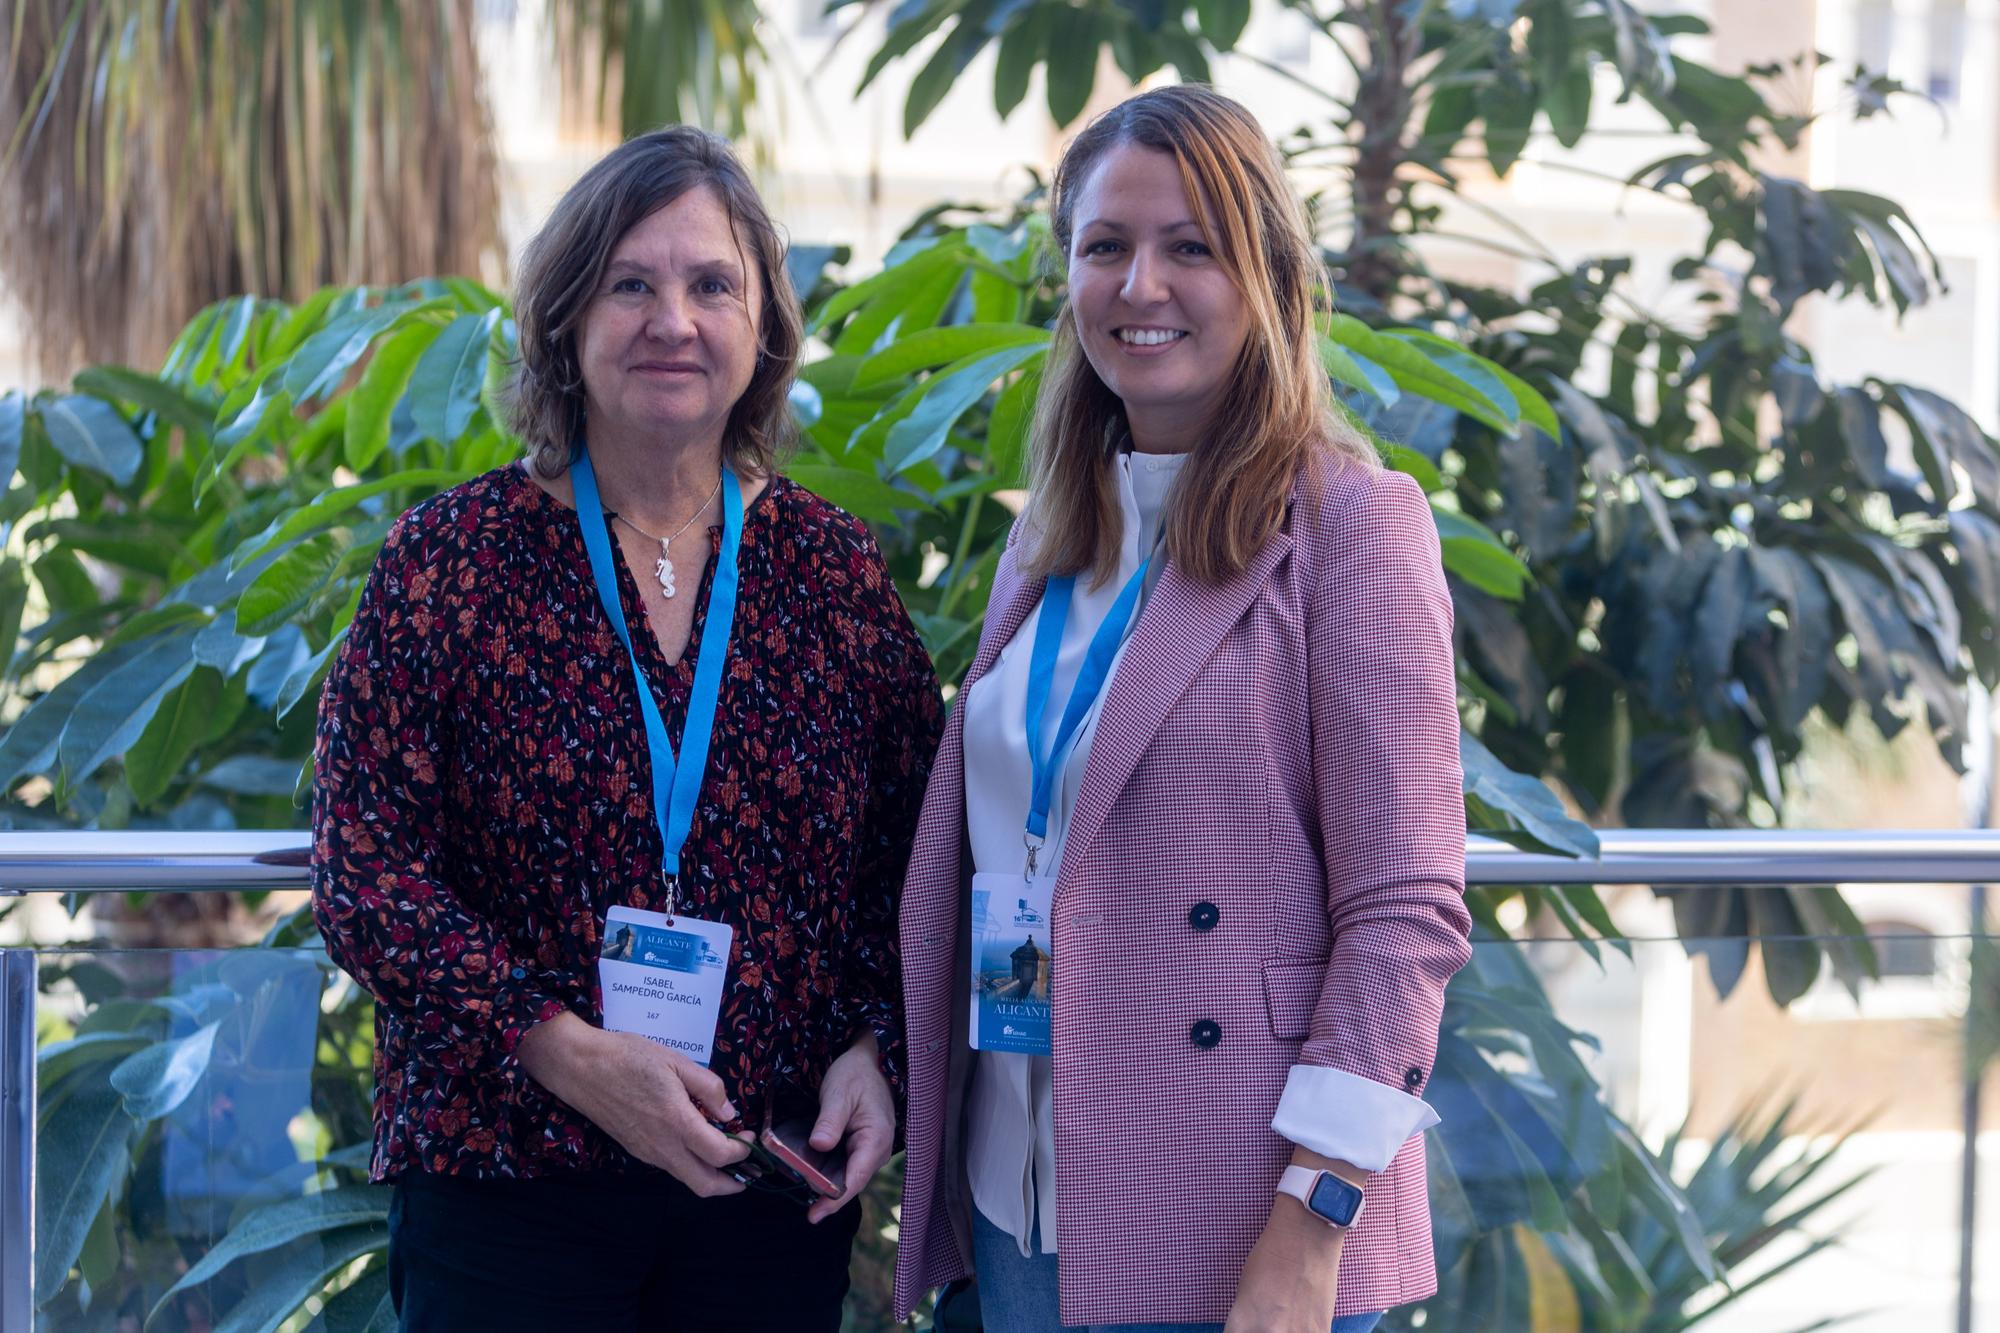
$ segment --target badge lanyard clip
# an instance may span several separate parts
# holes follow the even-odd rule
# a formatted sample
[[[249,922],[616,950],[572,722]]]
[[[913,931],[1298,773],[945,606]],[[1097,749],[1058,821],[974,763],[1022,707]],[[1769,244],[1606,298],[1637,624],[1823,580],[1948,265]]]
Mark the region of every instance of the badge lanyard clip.
[[[666,899],[665,916],[677,915],[683,850],[688,837],[706,770],[737,599],[744,508],[739,481],[726,465],[722,469],[723,529],[684,726],[681,751],[677,757],[651,688],[643,672],[623,612],[602,504],[587,450],[581,444],[571,472],[579,523],[601,605],[630,660],[649,751],[655,817],[662,841],[661,871]]]

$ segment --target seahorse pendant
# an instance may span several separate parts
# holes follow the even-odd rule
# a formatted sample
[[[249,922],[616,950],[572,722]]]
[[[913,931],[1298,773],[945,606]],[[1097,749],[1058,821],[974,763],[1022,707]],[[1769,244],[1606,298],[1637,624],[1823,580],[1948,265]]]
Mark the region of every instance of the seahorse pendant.
[[[675,575],[669,552],[668,544],[664,540],[661,544],[661,554],[656,566],[656,575],[659,580],[663,596],[670,599],[675,596],[676,590]]]

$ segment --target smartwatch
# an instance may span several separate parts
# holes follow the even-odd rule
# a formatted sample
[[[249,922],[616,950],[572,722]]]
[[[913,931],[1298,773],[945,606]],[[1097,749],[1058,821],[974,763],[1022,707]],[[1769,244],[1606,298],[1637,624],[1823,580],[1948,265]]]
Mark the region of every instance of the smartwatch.
[[[1364,1202],[1363,1190],[1331,1172],[1290,1164],[1282,1174],[1277,1187],[1278,1192],[1295,1198],[1313,1215],[1331,1227],[1345,1229],[1354,1225],[1361,1215]]]

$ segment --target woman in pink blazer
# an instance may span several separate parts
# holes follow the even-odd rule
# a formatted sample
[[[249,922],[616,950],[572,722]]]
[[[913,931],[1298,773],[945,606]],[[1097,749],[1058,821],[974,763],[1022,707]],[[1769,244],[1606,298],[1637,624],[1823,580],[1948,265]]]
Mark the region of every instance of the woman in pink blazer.
[[[1424,1101],[1447,980],[1469,957],[1450,606],[1426,498],[1336,415],[1317,355],[1312,303],[1324,276],[1275,152],[1245,109],[1210,90],[1182,85],[1141,94],[1099,118],[1069,146],[1053,183],[1053,227],[1070,275],[1034,422],[1032,494],[998,570],[984,632],[934,766],[900,913],[909,1053],[906,1175],[895,1295],[899,1312],[974,1269],[987,1333],[1225,1327],[1229,1333],[1350,1333],[1435,1290],[1422,1130],[1437,1120]]]

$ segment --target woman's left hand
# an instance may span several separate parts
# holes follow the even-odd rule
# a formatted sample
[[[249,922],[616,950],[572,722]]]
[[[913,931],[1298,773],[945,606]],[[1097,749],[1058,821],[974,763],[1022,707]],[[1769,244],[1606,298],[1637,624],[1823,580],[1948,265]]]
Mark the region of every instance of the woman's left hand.
[[[877,1043],[872,1033],[865,1033],[831,1064],[821,1087],[821,1111],[809,1138],[811,1146],[823,1152],[845,1146],[846,1158],[841,1195],[817,1199],[808,1210],[808,1222],[817,1223],[841,1209],[862,1192],[893,1151],[896,1121],[892,1093],[879,1068]]]
[[[1275,1200],[1272,1215],[1245,1263],[1224,1333],[1327,1333],[1333,1322],[1340,1256],[1345,1234],[1326,1226],[1292,1198],[1281,1196]]]

